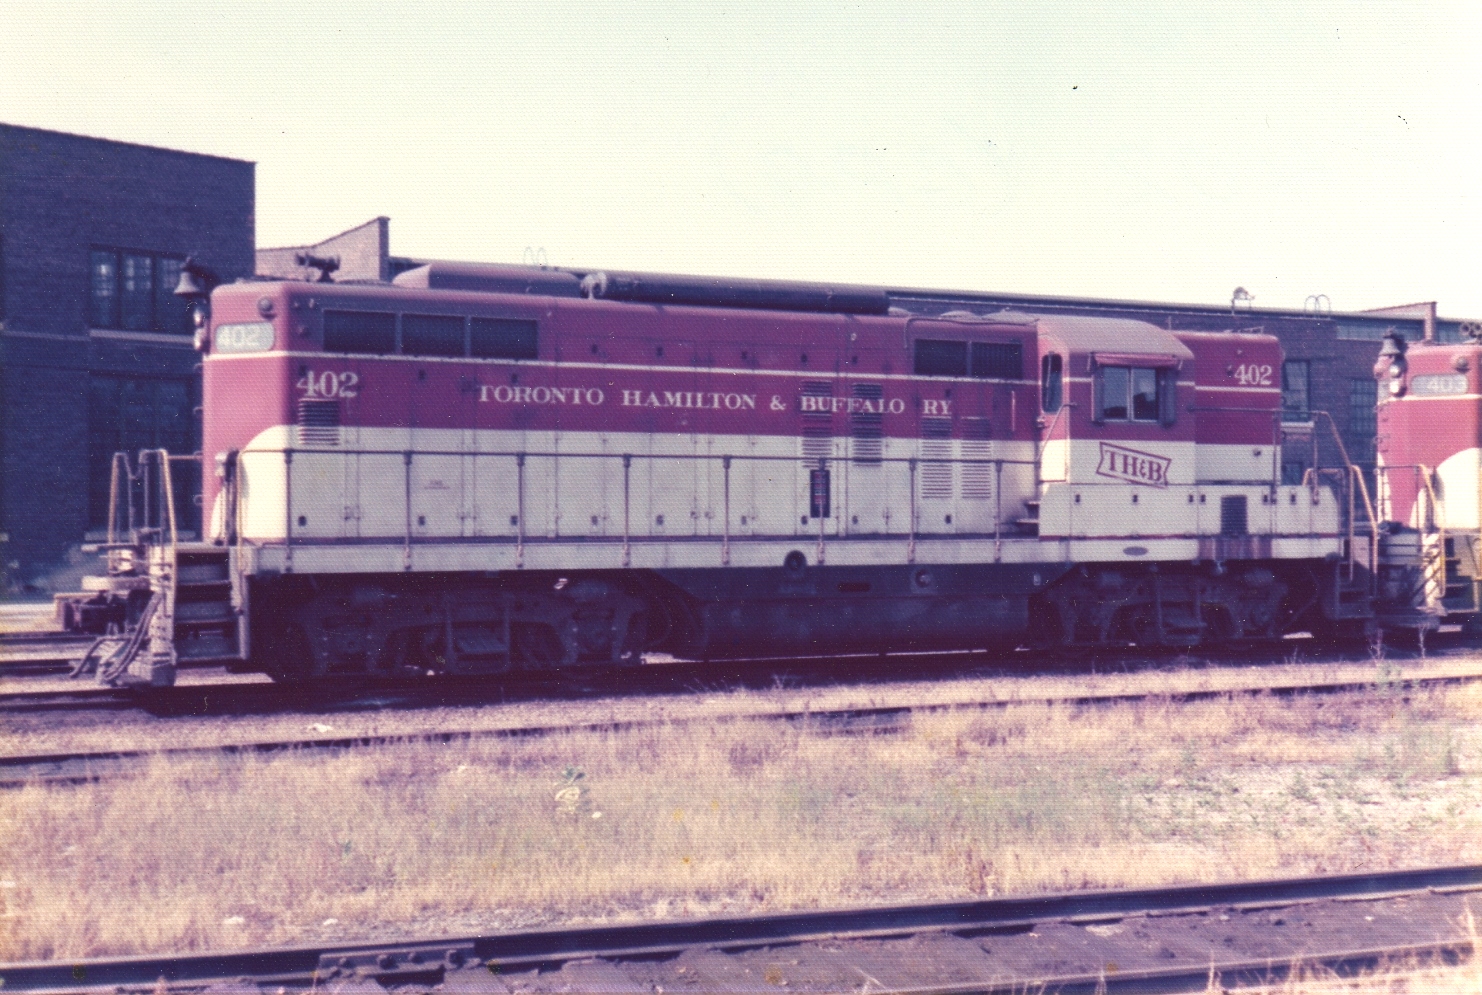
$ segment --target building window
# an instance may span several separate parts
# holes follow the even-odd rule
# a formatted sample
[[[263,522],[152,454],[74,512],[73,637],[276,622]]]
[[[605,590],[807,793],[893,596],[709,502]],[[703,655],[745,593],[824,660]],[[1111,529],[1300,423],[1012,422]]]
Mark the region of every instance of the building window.
[[[1354,378],[1349,380],[1349,419],[1348,426],[1350,435],[1359,440],[1372,440],[1377,433],[1377,422],[1376,405],[1378,397],[1378,388],[1375,380],[1371,378]]]
[[[175,256],[109,248],[94,248],[89,255],[90,283],[89,325],[94,328],[190,334],[192,330],[188,303],[172,294],[179,279],[183,259]]]
[[[1419,321],[1397,321],[1382,319],[1354,320],[1336,322],[1337,330],[1336,338],[1341,341],[1365,341],[1380,342],[1388,332],[1401,331],[1408,341],[1418,341],[1423,338],[1423,323]]]
[[[1310,362],[1305,360],[1287,360],[1282,366],[1282,422],[1306,423],[1312,420],[1310,401]]]

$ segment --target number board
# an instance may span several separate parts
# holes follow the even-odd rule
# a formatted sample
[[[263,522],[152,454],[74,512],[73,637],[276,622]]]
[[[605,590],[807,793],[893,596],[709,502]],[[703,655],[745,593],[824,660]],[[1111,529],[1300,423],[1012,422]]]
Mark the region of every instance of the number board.
[[[252,323],[228,324],[217,326],[215,333],[215,350],[224,353],[240,353],[266,351],[272,349],[275,339],[273,325],[267,322],[256,322]]]

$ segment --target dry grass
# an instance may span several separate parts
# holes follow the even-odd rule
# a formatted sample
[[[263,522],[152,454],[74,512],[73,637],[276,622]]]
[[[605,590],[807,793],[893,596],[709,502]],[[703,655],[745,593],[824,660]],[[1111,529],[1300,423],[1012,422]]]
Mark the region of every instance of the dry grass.
[[[1482,937],[1479,933],[1477,920],[1468,902],[1459,926],[1458,937],[1469,940],[1471,951],[1459,964],[1448,965],[1435,958],[1413,958],[1384,964],[1353,977],[1341,977],[1331,970],[1297,963],[1284,981],[1271,985],[1241,990],[1254,995],[1476,995],[1482,991]],[[1206,995],[1222,995],[1226,990],[1212,976]]]
[[[823,738],[799,732],[726,723],[661,726],[624,734],[593,733],[527,742],[372,750],[345,755],[157,761],[143,779],[67,789],[32,787],[0,795],[0,960],[202,949],[368,935],[405,926],[430,934],[596,919],[748,912],[1088,887],[1134,886],[1482,860],[1482,689],[1462,688],[1401,698],[1384,692],[1344,699],[1250,700],[1182,706],[1161,703],[1090,709],[1025,704],[987,715],[941,715],[894,736]]]
[[[7,729],[0,732],[0,755],[141,749],[311,738],[315,736],[392,735],[438,729],[486,729],[519,726],[628,721],[658,717],[680,721],[776,711],[909,706],[984,701],[1036,701],[1065,696],[1136,694],[1175,695],[1208,691],[1233,691],[1314,681],[1387,685],[1406,679],[1477,673],[1482,660],[1466,655],[1397,662],[1393,660],[1251,666],[1191,667],[1179,660],[1170,668],[1094,674],[1004,676],[803,688],[777,687],[764,691],[711,691],[696,687],[677,697],[614,697],[571,702],[527,702],[494,706],[259,716],[161,719],[104,714],[70,719],[52,713],[7,717]],[[65,680],[25,681],[0,677],[0,689],[55,690],[75,689],[79,683]],[[197,684],[210,680],[205,674],[185,671],[181,683]]]
[[[1273,985],[1238,989],[1244,995],[1476,995],[1482,991],[1482,973],[1475,958],[1460,967],[1414,967],[1402,965],[1388,966],[1376,971],[1351,978],[1339,977],[1326,970],[1298,968],[1288,979]],[[1211,995],[1224,995],[1226,989],[1212,986],[1206,990]]]

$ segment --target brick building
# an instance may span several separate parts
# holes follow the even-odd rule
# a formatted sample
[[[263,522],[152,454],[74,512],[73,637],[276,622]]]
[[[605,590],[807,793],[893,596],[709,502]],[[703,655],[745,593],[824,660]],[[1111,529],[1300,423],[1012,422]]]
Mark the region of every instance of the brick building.
[[[254,163],[0,124],[0,447],[0,588],[15,588],[52,570],[91,533],[105,526],[109,461],[113,451],[157,447],[189,453],[197,446],[198,379],[189,313],[172,294],[184,258],[193,256],[228,280],[252,275],[254,260]]]
[[[299,261],[307,256],[334,260],[338,267],[330,275],[335,282],[387,282],[405,270],[421,265],[420,261],[391,255],[389,249],[389,218],[382,216],[313,244],[285,247],[259,248],[256,253],[256,275],[266,278],[312,281],[319,278],[320,271]]]

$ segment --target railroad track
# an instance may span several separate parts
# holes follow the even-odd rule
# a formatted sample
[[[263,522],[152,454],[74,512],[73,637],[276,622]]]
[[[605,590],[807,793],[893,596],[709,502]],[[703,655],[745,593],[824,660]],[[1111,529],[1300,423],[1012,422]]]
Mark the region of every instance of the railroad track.
[[[45,634],[48,638],[35,640],[24,640],[12,643],[0,642],[0,678],[24,678],[66,675],[98,637],[56,638],[54,634]],[[182,670],[219,668],[220,664],[186,661],[179,666]]]
[[[95,639],[95,635],[73,633],[57,630],[39,630],[35,631],[0,632],[0,647],[51,644],[74,644],[85,645]]]
[[[210,746],[27,755],[0,757],[0,790],[34,784],[66,785],[86,783],[135,775],[154,759],[212,756],[258,756],[295,751],[340,752],[363,748],[424,744],[452,744],[504,739],[528,739],[570,734],[626,732],[656,727],[743,722],[794,726],[819,735],[883,735],[904,731],[916,716],[990,711],[1019,706],[1093,707],[1142,702],[1154,699],[1186,703],[1266,695],[1284,697],[1370,692],[1379,686],[1371,682],[1335,682],[1268,686],[1243,689],[1207,689],[1178,694],[1115,693],[1056,697],[1017,697],[986,700],[825,710],[792,710],[691,718],[642,719],[361,736],[280,740]],[[1482,681],[1482,673],[1407,679],[1385,687],[1399,693]],[[129,692],[102,689],[74,693],[98,697],[96,708],[134,708]],[[206,696],[235,689],[229,685],[190,689]],[[278,685],[249,685],[276,695],[283,693]],[[45,708],[46,694],[37,693],[37,710]],[[376,708],[388,703],[383,699],[376,699]]]
[[[23,691],[0,694],[0,714],[94,711],[128,711],[140,709],[141,703],[136,695],[121,689],[93,687],[83,687],[74,689]]]
[[[1077,648],[1033,652],[1018,650],[796,658],[764,658],[715,662],[681,661],[641,667],[598,667],[428,679],[344,678],[341,684],[280,685],[288,690],[276,694],[260,683],[237,699],[230,694],[210,694],[212,715],[234,702],[253,712],[267,712],[286,702],[297,711],[301,703],[316,702],[332,710],[338,697],[350,702],[369,694],[412,704],[418,699],[439,699],[444,705],[458,694],[468,704],[541,698],[560,700],[607,694],[658,694],[707,690],[767,689],[781,685],[796,688],[852,682],[895,682],[967,677],[1124,672],[1196,665],[1212,668],[1300,662],[1313,665],[1350,662],[1338,654],[1313,655],[1310,643],[1285,641],[1204,648],[1194,658],[1178,650],[1133,647],[1112,653]],[[65,672],[76,659],[55,658],[37,662],[0,651],[0,677],[15,677],[5,686],[19,690],[27,678]],[[204,706],[190,695],[200,688],[196,685],[164,689],[136,698],[152,710],[170,708],[172,700],[198,715]],[[1431,658],[1473,652],[1470,645],[1453,635],[1432,644]],[[0,694],[0,711],[30,709],[23,693]],[[182,665],[182,671],[220,671],[217,664]],[[63,708],[62,692],[50,691],[56,696],[46,710]],[[1402,660],[1418,655],[1397,649],[1390,657]],[[90,707],[98,698],[78,698],[81,707]]]
[[[0,677],[25,677],[51,675],[68,672],[74,660],[79,658],[96,637],[56,632],[0,632]]]
[[[0,964],[4,991],[72,993],[118,989],[245,991],[374,991],[370,984],[468,992],[834,991],[955,995],[1007,992],[1198,992],[1281,982],[1295,964],[1346,974],[1390,963],[1457,964],[1475,955],[1474,938],[1460,924],[1469,903],[1482,891],[1482,865],[1397,872],[1131,890],[1067,892],[971,901],[451,937],[413,937],[389,942],[269,949],[174,957],[155,956]]]
[[[708,680],[749,679],[748,669],[774,670],[781,666],[805,675],[820,668],[833,668],[851,675],[876,675],[889,670],[913,667],[929,671],[955,667],[1012,666],[1032,658],[1036,668],[1065,669],[1160,666],[1183,655],[1181,651],[1162,648],[1130,648],[1115,650],[1103,648],[1061,648],[1028,653],[1024,651],[969,651],[935,654],[896,654],[889,657],[862,655],[844,658],[801,658],[742,660],[717,663],[679,663],[671,666],[695,670],[682,679]],[[0,677],[26,678],[65,675],[97,636],[54,632],[0,633]],[[1307,643],[1280,640],[1264,643],[1201,647],[1197,659],[1215,665],[1227,663],[1278,663],[1298,652],[1311,651]],[[1448,632],[1431,638],[1431,656],[1473,649],[1467,639],[1458,632]],[[184,662],[180,669],[219,669],[219,664]],[[518,681],[526,675],[489,675],[484,681]],[[1388,651],[1398,659],[1411,655],[1411,650],[1389,646]],[[576,670],[567,676],[581,676]]]

